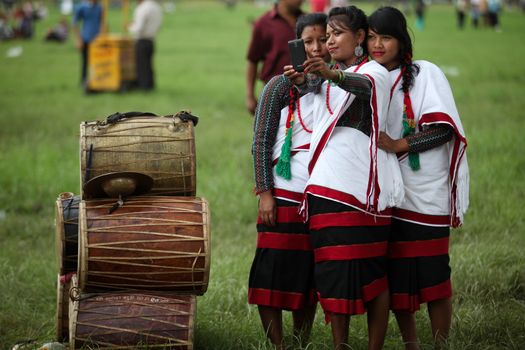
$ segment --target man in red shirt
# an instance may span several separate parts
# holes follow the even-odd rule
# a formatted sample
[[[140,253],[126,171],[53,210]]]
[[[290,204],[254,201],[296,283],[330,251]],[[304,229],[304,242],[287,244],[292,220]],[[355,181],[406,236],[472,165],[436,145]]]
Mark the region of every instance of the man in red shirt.
[[[295,39],[295,27],[297,19],[302,13],[300,8],[304,0],[277,0],[274,8],[261,16],[255,23],[253,29],[252,36],[247,55],[246,86],[246,106],[249,112],[254,114],[257,103],[255,95],[255,85],[258,72],[258,68],[259,62],[262,62],[262,68],[259,74],[259,79],[266,84],[274,75],[282,74],[284,65],[290,64],[290,58],[287,41]]]

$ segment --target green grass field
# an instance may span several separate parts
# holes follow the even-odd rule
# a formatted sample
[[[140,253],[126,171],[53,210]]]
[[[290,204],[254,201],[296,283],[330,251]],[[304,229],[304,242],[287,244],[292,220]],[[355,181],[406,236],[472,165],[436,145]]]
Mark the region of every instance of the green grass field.
[[[212,212],[212,266],[208,292],[199,298],[195,329],[196,349],[268,349],[256,308],[247,304],[247,278],[255,247],[256,199],[253,195],[251,155],[252,118],[244,109],[244,83],[245,55],[250,33],[250,22],[265,10],[244,2],[231,11],[218,2],[192,1],[177,1],[176,12],[167,15],[157,42],[156,66],[158,89],[153,93],[110,93],[85,96],[79,86],[80,58],[71,41],[64,45],[43,43],[44,30],[58,20],[57,8],[50,6],[50,18],[37,23],[36,37],[31,41],[0,42],[0,349],[7,349],[18,340],[34,338],[41,344],[54,338],[57,266],[55,249],[54,204],[58,193],[66,191],[79,193],[79,125],[81,121],[102,119],[115,112],[138,110],[168,115],[187,108],[200,117],[196,132],[198,175],[198,195],[209,199]],[[464,227],[452,233],[451,260],[455,293],[453,326],[449,344],[449,349],[525,349],[525,230],[523,200],[525,193],[525,144],[523,115],[525,78],[524,13],[506,10],[502,16],[502,33],[497,33],[487,28],[457,30],[452,6],[434,5],[428,9],[425,31],[414,31],[416,58],[432,60],[447,72],[469,141],[468,154],[471,173],[471,203]],[[319,310],[308,349],[330,349],[330,330]],[[350,336],[351,349],[367,349],[366,317],[352,318]],[[423,349],[432,349],[429,322],[424,308],[417,315]],[[385,349],[402,349],[399,333],[392,317],[385,345]],[[16,46],[23,47],[22,56],[7,59],[6,51]],[[119,28],[120,12],[114,9],[111,14],[112,28]],[[363,7],[369,14],[374,8],[367,2]],[[286,315],[288,334],[290,317]]]

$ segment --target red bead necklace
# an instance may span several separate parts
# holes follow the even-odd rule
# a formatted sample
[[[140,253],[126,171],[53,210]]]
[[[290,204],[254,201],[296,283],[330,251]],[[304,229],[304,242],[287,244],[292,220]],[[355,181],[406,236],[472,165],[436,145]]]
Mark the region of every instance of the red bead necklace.
[[[308,133],[312,133],[312,130],[308,129],[304,123],[304,122],[301,115],[300,102],[300,98],[298,98],[296,102],[298,118],[303,129]]]

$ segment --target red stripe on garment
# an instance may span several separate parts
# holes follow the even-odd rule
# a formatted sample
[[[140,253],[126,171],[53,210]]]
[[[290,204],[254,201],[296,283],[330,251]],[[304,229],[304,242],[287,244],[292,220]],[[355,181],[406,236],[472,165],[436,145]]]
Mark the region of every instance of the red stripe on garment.
[[[335,118],[331,125],[329,126],[321,138],[317,146],[313,151],[313,154],[310,161],[308,165],[308,170],[310,175],[311,174],[320,155],[322,151],[326,145],[339,118]],[[312,151],[311,149],[310,152]]]
[[[299,215],[297,206],[285,206],[287,207],[279,206],[281,207],[277,207],[277,223],[303,223],[303,218]],[[258,217],[257,222],[257,224],[262,224],[262,221],[260,217]]]
[[[402,220],[409,221],[416,223],[428,225],[443,226],[449,226],[450,222],[450,215],[433,215],[423,214],[403,209],[397,208],[392,209],[392,217]]]
[[[421,289],[420,293],[422,302],[426,302],[448,298],[452,296],[452,288],[450,278],[447,281],[431,287]]]
[[[353,211],[347,212],[330,213],[311,215],[309,223],[310,230],[317,230],[329,227],[341,227],[364,226],[383,226],[390,225],[392,219],[388,217],[379,217],[360,211]]]
[[[311,251],[310,239],[309,235],[305,234],[290,234],[282,233],[262,232],[258,232],[257,248],[281,249],[282,250],[298,250]]]
[[[456,138],[453,147],[449,173],[449,178],[451,189],[451,220],[448,221],[450,225],[455,228],[460,226],[461,222],[458,216],[455,204],[456,200],[456,184],[455,182],[458,168],[467,146],[467,139],[460,133],[458,128],[453,119],[448,114],[440,112],[424,114],[419,121],[419,126],[437,123],[447,124],[451,125],[454,130]]]
[[[388,258],[409,258],[427,256],[436,256],[448,254],[449,242],[449,237],[443,237],[445,238],[426,240],[398,242],[389,242],[388,253]]]
[[[293,150],[309,150],[310,146],[310,143],[306,143],[308,144],[304,144],[293,148]]]
[[[276,197],[299,203],[303,200],[303,193],[301,193],[290,191],[284,189],[274,188],[272,191],[273,196]]]
[[[428,113],[421,116],[418,122],[419,126],[436,123],[445,123],[451,125],[455,131],[456,137],[466,144],[467,142],[465,137],[459,133],[459,130],[454,121],[448,114],[440,112],[435,112],[431,113]]]
[[[363,287],[363,298],[353,300],[347,299],[325,298],[317,295],[325,313],[334,313],[351,315],[358,314],[364,314],[366,311],[365,303],[375,299],[380,294],[388,289],[388,284],[386,276],[385,277],[378,279]]]
[[[352,195],[344,192],[317,185],[310,185],[305,189],[305,193],[320,197],[329,199],[348,205],[366,212],[366,205],[365,205]],[[373,214],[379,216],[391,216],[392,211],[391,208],[386,208],[384,211]]]
[[[345,260],[363,259],[368,258],[386,256],[387,252],[388,244],[385,240],[385,242],[381,242],[365,244],[356,244],[349,246],[330,246],[314,249],[315,259],[316,263],[324,261]]]
[[[364,302],[362,299],[354,300],[343,299],[323,298],[319,298],[320,303],[325,313],[331,313],[344,314],[349,315],[362,314],[366,313],[366,310]],[[327,317],[327,321],[330,319]]]
[[[363,287],[363,299],[367,302],[368,302],[374,299],[380,294],[385,291],[388,290],[388,278],[385,276],[383,277],[375,280],[371,283]]]
[[[420,309],[420,304],[423,303],[450,298],[452,295],[452,290],[451,281],[447,279],[447,281],[431,287],[421,289],[418,295],[400,294],[392,294],[390,297],[390,306],[392,310],[399,311],[415,312]]]
[[[288,310],[295,310],[303,308],[308,303],[313,304],[315,301],[313,294],[308,296],[308,300],[302,293],[288,292],[257,288],[249,288],[248,295],[248,302],[252,304],[268,306]]]
[[[412,313],[419,310],[421,302],[418,295],[400,294],[390,294],[390,308],[395,311],[399,311],[410,312]]]
[[[367,74],[365,74],[371,82],[372,86],[371,106],[372,110],[372,131],[370,137],[370,157],[369,180],[367,195],[367,208],[373,212],[377,211],[380,191],[380,188],[378,180],[377,159],[378,155],[377,146],[379,134],[379,118],[377,112],[377,106],[375,84],[373,77]],[[372,195],[372,203],[370,203],[370,198]]]

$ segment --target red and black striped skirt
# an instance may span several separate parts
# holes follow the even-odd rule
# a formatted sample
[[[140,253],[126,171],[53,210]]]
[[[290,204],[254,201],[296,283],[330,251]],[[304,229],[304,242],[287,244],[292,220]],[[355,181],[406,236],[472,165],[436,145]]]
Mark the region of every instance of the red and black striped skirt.
[[[310,232],[315,261],[314,276],[319,300],[326,314],[334,313],[343,314],[362,314],[366,312],[366,303],[374,299],[380,294],[388,289],[386,270],[386,259],[390,222],[390,217],[375,217],[346,205],[326,199],[309,195],[308,200]]]
[[[308,228],[298,213],[298,203],[277,199],[277,225],[272,227],[264,225],[258,220],[257,226],[258,236],[256,252],[251,268],[249,279],[249,285],[248,300],[250,304],[263,305],[288,310],[297,310],[316,302],[313,284],[313,252],[311,248]]]
[[[452,296],[452,289],[450,280],[451,272],[449,264],[449,240],[450,228],[431,226],[403,221],[393,218],[392,222],[391,235],[389,242],[388,265],[388,273],[391,309],[395,311],[401,311],[414,312],[419,310],[421,303],[448,298]]]

